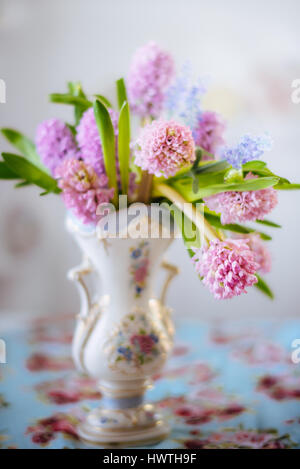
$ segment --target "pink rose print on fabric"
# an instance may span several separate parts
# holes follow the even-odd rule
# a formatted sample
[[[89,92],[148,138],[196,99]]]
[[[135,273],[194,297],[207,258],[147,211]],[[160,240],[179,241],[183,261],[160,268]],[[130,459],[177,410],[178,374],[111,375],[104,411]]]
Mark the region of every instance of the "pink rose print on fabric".
[[[291,399],[300,399],[300,376],[288,375],[274,375],[268,374],[261,377],[258,381],[257,386],[257,390],[264,393],[269,397],[276,400],[281,401]]]
[[[175,344],[173,349],[172,356],[174,357],[178,357],[186,355],[189,351],[189,347],[187,345],[183,344]]]
[[[290,360],[290,356],[280,345],[266,341],[259,340],[251,344],[240,344],[233,350],[232,354],[235,358],[243,361],[250,365],[272,365],[280,363],[288,363]]]
[[[280,436],[277,431],[242,430],[225,430],[221,432],[216,432],[209,435],[201,436],[201,435],[197,438],[186,440],[183,442],[183,446],[188,449],[240,449],[244,448],[253,449],[284,449],[291,448],[295,445],[287,434]]]
[[[37,392],[38,392],[39,396],[42,401],[60,405],[71,403],[75,403],[84,400],[97,400],[101,398],[101,394],[98,390],[97,384],[97,380],[87,377],[79,375],[74,375],[72,376],[68,375],[64,378],[40,383],[34,387]]]
[[[164,378],[172,379],[176,379],[179,377],[186,377],[187,380],[189,380],[189,384],[194,384],[207,383],[211,381],[216,375],[215,371],[206,363],[195,363],[190,365],[186,365],[179,367],[171,368],[171,367],[164,370],[160,373],[157,373],[152,379],[157,380]]]
[[[74,365],[71,357],[50,356],[46,354],[37,352],[33,354],[27,359],[26,364],[26,368],[30,371],[34,372],[45,371],[61,371],[73,369]]]
[[[80,420],[76,415],[59,413],[47,418],[43,419],[37,420],[35,425],[29,426],[26,431],[26,434],[30,434],[32,442],[40,445],[44,447],[48,443],[56,438],[56,434],[60,433],[70,438],[77,440],[79,439],[76,427]]]
[[[76,428],[82,417],[78,415],[74,412],[69,414],[61,413],[57,413],[50,417],[37,420],[35,424],[27,428],[26,434],[31,435],[32,442],[43,446],[47,445],[50,442],[55,439],[57,434],[62,434],[63,436],[77,440],[79,439],[78,434]]]
[[[182,396],[175,398],[171,398],[157,402],[157,405],[170,411],[172,415],[182,418],[186,425],[202,425],[217,419],[217,420],[222,421],[229,420],[245,412],[247,408],[223,394],[218,394],[218,399],[215,398],[215,391],[211,389],[212,395],[212,400],[208,392],[201,399],[199,395],[189,396],[189,398]]]

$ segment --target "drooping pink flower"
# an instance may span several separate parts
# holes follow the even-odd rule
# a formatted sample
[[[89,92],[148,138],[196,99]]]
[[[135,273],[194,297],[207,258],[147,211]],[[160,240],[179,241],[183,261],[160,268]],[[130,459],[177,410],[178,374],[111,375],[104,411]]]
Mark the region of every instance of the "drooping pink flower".
[[[105,174],[98,176],[92,166],[80,160],[72,159],[65,161],[56,171],[56,177],[59,178],[58,185],[62,190],[62,197],[67,208],[72,210],[75,216],[79,218],[84,224],[91,223],[96,223],[100,217],[96,214],[97,206],[102,203],[108,203],[113,196],[115,190],[107,187],[108,179]]]
[[[271,259],[271,255],[265,244],[258,233],[254,233],[249,235],[248,236],[249,242],[249,246],[254,255],[255,262],[259,263],[259,269],[257,269],[263,273],[269,273],[271,269],[272,260]]]
[[[104,174],[105,172],[102,147],[98,129],[95,119],[93,108],[89,108],[83,115],[77,127],[77,140],[81,153],[81,157],[83,158],[84,162],[92,166],[98,175]],[[110,108],[109,111],[113,124],[116,137],[116,142],[117,144],[118,126],[118,113]]]
[[[228,299],[246,292],[246,287],[254,285],[257,281],[255,273],[260,266],[254,261],[254,256],[248,245],[247,239],[228,239],[224,241],[216,240],[211,241],[208,247],[195,250],[195,254],[192,259],[194,263],[195,269],[200,276],[203,277],[203,282],[213,294],[216,299]]]
[[[69,127],[65,123],[58,119],[50,119],[39,124],[36,134],[36,141],[37,151],[43,163],[50,171],[53,176],[57,166],[59,166],[65,159],[78,156],[78,149],[74,137]]]
[[[226,224],[238,222],[244,222],[248,221],[261,220],[274,209],[278,202],[276,190],[271,187],[254,191],[243,191],[245,192],[229,191],[214,195],[204,199],[209,209],[221,214],[221,223]],[[247,179],[255,177],[249,173],[246,178]]]
[[[169,84],[174,72],[174,64],[171,55],[160,49],[155,42],[152,41],[137,50],[133,57],[131,64],[127,82],[129,99],[132,111],[142,117],[151,116],[155,118],[158,117],[162,109],[165,97],[165,93],[166,89]]]
[[[210,153],[214,154],[217,149],[220,145],[224,144],[223,134],[225,129],[225,123],[218,114],[212,111],[204,111],[200,115],[196,125],[193,130],[193,134],[194,140],[196,145],[201,147]],[[202,158],[204,160],[210,159],[205,154]]]
[[[192,134],[189,128],[174,121],[169,121],[157,120],[142,128],[137,144],[138,148],[135,159],[135,163],[143,169],[157,176],[163,176],[168,177],[174,175],[179,169],[192,163],[195,159],[195,147]]]

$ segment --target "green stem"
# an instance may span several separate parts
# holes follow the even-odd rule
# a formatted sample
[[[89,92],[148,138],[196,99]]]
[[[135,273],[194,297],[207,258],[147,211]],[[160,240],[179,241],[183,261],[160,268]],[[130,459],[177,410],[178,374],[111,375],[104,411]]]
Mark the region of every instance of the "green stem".
[[[140,202],[147,204],[149,203],[152,187],[153,175],[148,173],[147,171],[143,171],[141,181],[139,185],[138,196],[137,200]]]
[[[189,218],[193,221],[201,233],[204,226],[204,236],[208,242],[215,239],[220,239],[220,236],[213,228],[205,219],[204,217],[196,208],[192,203],[186,201],[179,193],[169,186],[162,183],[155,184],[154,191],[156,195],[160,195],[166,197],[172,202]]]

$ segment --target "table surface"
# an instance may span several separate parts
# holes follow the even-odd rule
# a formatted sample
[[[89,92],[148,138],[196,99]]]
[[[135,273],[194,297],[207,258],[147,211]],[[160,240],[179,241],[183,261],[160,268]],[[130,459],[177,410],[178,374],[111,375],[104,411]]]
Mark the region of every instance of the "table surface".
[[[156,403],[169,420],[172,428],[169,438],[152,447],[157,448],[300,448],[300,364],[293,364],[291,342],[300,336],[300,320],[270,321],[219,321],[210,323],[198,321],[178,322],[174,352],[163,372],[155,377],[155,388],[148,393],[148,400]],[[74,369],[70,354],[70,346],[74,324],[73,316],[36,319],[31,324],[7,333],[4,338],[7,345],[7,364],[0,364],[0,448],[75,448],[88,447],[78,439],[76,428],[78,423],[89,409],[99,404],[101,397],[93,380],[78,374]]]

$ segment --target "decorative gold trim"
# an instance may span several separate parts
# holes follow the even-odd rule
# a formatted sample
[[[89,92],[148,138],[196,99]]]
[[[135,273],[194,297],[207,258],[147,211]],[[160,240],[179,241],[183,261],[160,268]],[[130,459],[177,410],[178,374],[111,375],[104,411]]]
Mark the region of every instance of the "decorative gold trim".
[[[112,441],[110,442],[102,440],[101,442],[98,438],[96,442],[96,434],[93,440],[88,440],[87,438],[81,437],[81,441],[89,445],[110,449],[119,449],[138,446],[142,444],[148,446],[156,444],[161,441],[167,438],[171,430],[168,430],[163,433],[159,433],[156,437],[152,436],[148,438],[142,438],[142,437],[138,440],[131,440],[122,442],[116,441]]]
[[[166,295],[171,282],[175,276],[179,274],[179,268],[176,266],[166,261],[161,262],[161,267],[167,271],[168,273],[161,291],[160,300],[163,305],[165,304]]]
[[[80,427],[84,429],[86,425],[86,427],[93,428],[98,433],[105,433],[108,435],[123,432],[126,434],[131,433],[137,433],[135,432],[140,431],[147,430],[153,428],[158,427],[164,424],[163,420],[159,419],[161,420],[154,421],[153,423],[146,425],[141,425],[133,427],[118,427],[114,428],[110,427],[101,427],[96,425],[94,426],[88,423],[89,422],[84,422]],[[84,430],[84,432],[91,435],[92,437],[92,432],[87,429],[88,430]]]
[[[145,392],[153,387],[153,384],[149,383],[146,383],[140,387],[132,389],[123,388],[115,389],[106,387],[100,383],[99,386],[100,391],[102,391],[105,396],[112,397],[122,398],[123,397],[134,397],[140,394],[144,394]]]

